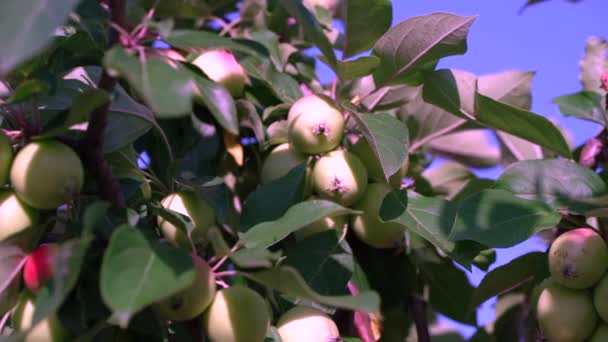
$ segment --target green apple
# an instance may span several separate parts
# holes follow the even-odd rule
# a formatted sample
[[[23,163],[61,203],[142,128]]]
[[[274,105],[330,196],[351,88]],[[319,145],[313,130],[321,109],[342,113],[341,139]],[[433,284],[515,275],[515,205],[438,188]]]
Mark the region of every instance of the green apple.
[[[371,147],[365,138],[361,137],[349,150],[356,155],[361,160],[368,170],[368,175],[371,180],[381,182],[385,182],[385,177],[380,162],[374,153]],[[394,188],[399,189],[402,183],[402,179],[406,177],[409,165],[409,158],[406,159],[399,170],[389,177],[389,184]]]
[[[228,51],[220,50],[211,50],[202,53],[195,59],[193,60],[192,64],[196,66],[212,80],[221,84],[230,92],[233,97],[239,97],[242,95],[244,87],[249,81],[247,74],[243,67],[238,62],[234,55]]]
[[[603,342],[608,341],[608,326],[605,322],[601,322],[595,330],[588,342]]]
[[[305,162],[306,156],[294,151],[288,143],[284,143],[274,148],[264,161],[261,172],[261,183],[265,184],[284,176],[292,169]]]
[[[347,151],[339,150],[335,150],[322,157],[315,163],[312,173],[312,182],[315,191],[320,197],[334,201],[344,206],[349,206],[361,198],[367,186],[367,170],[363,163],[353,154]]]
[[[291,107],[288,114],[288,138],[289,142],[296,151],[307,154],[318,154],[332,150],[340,144],[344,133],[344,118],[341,112],[325,98],[315,95],[307,95],[296,101]]]
[[[599,281],[608,268],[608,248],[601,236],[592,229],[582,228],[572,230],[568,231],[559,236],[552,244],[549,251],[549,269],[553,278],[562,285],[570,288],[579,289],[589,288]]]
[[[363,212],[363,215],[351,215],[351,229],[360,240],[373,247],[378,248],[389,248],[394,247],[403,240],[405,228],[401,225],[393,222],[383,222],[380,218],[380,211],[384,198],[391,190],[386,184],[380,183],[370,183],[367,187],[367,189],[363,196],[352,208]]]
[[[215,275],[211,270],[208,264],[199,256],[193,255],[193,260],[196,271],[196,276],[194,284],[190,287],[170,297],[155,304],[154,306],[160,317],[166,320],[177,321],[191,320],[203,313],[205,309],[209,306],[216,293]]]
[[[10,139],[8,137],[4,132],[5,131],[0,130],[0,185],[3,185],[7,183],[9,179],[11,165],[13,158],[13,151]]]
[[[10,190],[0,190],[0,241],[7,242],[14,242],[22,248],[27,250],[33,239],[36,239],[43,227],[38,226],[39,218],[38,211],[31,208],[23,202]]]
[[[344,226],[347,222],[348,215],[338,215],[334,216],[328,216],[314,222],[294,232],[294,236],[295,236],[297,240],[301,240],[315,234],[330,230],[334,230],[338,236],[341,234]],[[310,201],[317,199],[313,197],[308,200]]]
[[[282,315],[277,324],[278,332],[283,342],[328,342],[340,340],[340,335],[337,327],[335,323],[328,315],[321,311],[310,307],[302,306],[296,306]]]
[[[207,233],[211,227],[215,224],[215,214],[213,208],[202,198],[197,193],[190,191],[180,191],[167,196],[161,201],[161,205],[166,208],[186,216],[190,219],[194,227],[191,236],[193,243],[205,241]],[[168,221],[159,216],[158,219],[158,224],[165,238],[175,245],[189,249],[191,246],[187,234]]]
[[[555,283],[553,283],[544,289],[539,296],[536,312],[538,321],[543,334],[552,342],[561,342],[582,341],[591,336],[598,320],[597,314],[594,308],[592,299],[587,290],[578,290],[567,288]]]
[[[265,300],[256,292],[244,286],[236,285],[218,291],[212,303],[203,316],[203,326],[211,342],[263,342],[270,324],[270,314]]]
[[[593,299],[596,310],[603,321],[608,321],[608,273],[606,273],[595,286],[593,295]]]
[[[67,334],[58,318],[56,314],[52,314],[32,326],[34,316],[35,308],[34,298],[32,294],[26,291],[23,291],[14,312],[13,317],[17,330],[26,333],[23,342],[53,342],[68,341]]]
[[[31,142],[18,152],[12,164],[10,176],[11,182],[18,197],[32,207],[40,209],[54,209],[76,195],[81,191],[84,180],[84,172],[82,163],[78,156],[72,149],[60,142],[51,140]]]

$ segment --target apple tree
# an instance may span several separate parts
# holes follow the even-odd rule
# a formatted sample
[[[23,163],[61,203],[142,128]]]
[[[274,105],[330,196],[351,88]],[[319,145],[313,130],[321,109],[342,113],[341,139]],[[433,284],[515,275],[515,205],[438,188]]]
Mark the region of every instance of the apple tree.
[[[209,341],[213,342],[464,341],[461,336],[439,324],[440,315],[478,329],[469,341],[529,341],[546,338],[552,341],[603,341],[608,333],[608,246],[607,130],[602,131],[582,146],[572,146],[562,128],[530,109],[533,72],[512,70],[479,76],[465,70],[436,68],[442,58],[466,53],[468,34],[477,17],[435,12],[392,24],[393,7],[390,0],[54,0],[5,0],[0,3],[0,114],[0,337],[2,341]],[[589,39],[581,66],[582,91],[554,98],[562,113],[607,126],[608,44],[604,39]],[[479,287],[471,285],[464,271],[475,268],[488,271],[496,259],[496,248],[510,247],[539,236],[548,244],[547,252],[531,252],[487,272]],[[496,320],[485,327],[477,324],[476,308],[497,296]],[[472,170],[502,165],[504,172],[495,180],[477,177]],[[319,81],[320,66],[332,72],[331,82]],[[494,135],[499,146],[487,143],[488,134]]]

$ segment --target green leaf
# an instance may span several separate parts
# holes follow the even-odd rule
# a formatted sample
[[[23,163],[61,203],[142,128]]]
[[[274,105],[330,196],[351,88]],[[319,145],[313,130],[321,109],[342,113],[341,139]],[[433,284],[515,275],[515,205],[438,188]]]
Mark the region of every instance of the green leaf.
[[[348,58],[371,49],[379,38],[390,28],[392,20],[392,4],[390,0],[349,0],[344,6],[344,26],[345,36],[343,58]]]
[[[103,63],[106,68],[114,75],[124,77],[152,109],[157,117],[170,118],[187,116],[191,113],[192,101],[196,88],[194,82],[188,73],[182,69],[173,67],[158,59],[149,59],[143,65],[137,57],[129,55],[126,51],[119,47],[115,47],[106,52]]]
[[[469,169],[463,165],[452,161],[449,161],[436,167],[425,170],[422,175],[430,184],[434,192],[444,196],[448,199],[454,198],[459,192],[463,190],[470,181],[476,177],[474,175]]]
[[[607,194],[608,189],[601,177],[591,170],[571,161],[558,159],[545,160],[524,161],[513,164],[504,171],[497,181],[496,188],[509,191],[523,198],[538,200],[550,204],[556,209],[565,206],[572,210],[580,210],[586,208],[585,204],[579,202],[576,200],[602,196]]]
[[[48,83],[42,81],[37,79],[32,79],[21,83],[15,90],[13,95],[4,101],[6,104],[10,104],[22,102],[27,100],[37,95],[42,94],[48,92],[49,88]]]
[[[280,3],[291,16],[293,16],[302,27],[307,38],[315,44],[323,54],[329,65],[332,69],[336,70],[337,60],[334,53],[333,47],[325,35],[321,26],[314,15],[304,6],[301,0],[282,0]]]
[[[315,292],[307,285],[305,281],[295,268],[285,266],[254,273],[244,273],[245,276],[257,282],[290,296],[305,299],[309,299],[322,304],[337,308],[341,308],[349,310],[360,310],[366,312],[375,313],[379,312],[380,304],[380,300],[377,294],[372,291],[363,291],[354,296],[347,295],[343,296],[322,296]]]
[[[92,234],[94,230],[97,226],[100,223],[111,207],[111,203],[104,201],[97,201],[88,205],[84,211],[82,220],[83,230],[83,235]]]
[[[502,147],[502,164],[505,166],[513,162],[524,160],[528,160],[543,159],[544,155],[543,149],[541,147],[526,140],[500,131],[495,131],[496,135]]]
[[[221,126],[234,135],[239,135],[239,125],[236,107],[235,103],[230,93],[225,87],[218,83],[210,80],[198,74],[191,72],[191,74],[197,85],[201,101],[203,102],[213,116]]]
[[[197,0],[161,0],[157,1],[151,0],[139,0],[149,8],[154,6],[155,10],[154,14],[159,17],[167,17],[190,18],[195,19],[209,16],[212,12],[213,8],[210,7],[207,1]]]
[[[453,69],[443,69],[427,74],[425,78],[422,95],[424,100],[464,119],[475,120],[475,94],[478,86],[476,76],[469,72]]]
[[[216,33],[198,30],[175,30],[169,36],[164,39],[167,43],[175,47],[183,49],[197,48],[200,49],[227,49],[244,53],[255,57],[260,60],[268,57],[268,53],[264,46],[254,41],[233,39],[221,36]]]
[[[560,96],[553,99],[552,102],[558,105],[561,113],[564,115],[577,117],[586,120],[598,123],[604,126],[608,126],[608,118],[602,102],[603,98],[600,94],[590,91],[582,91],[577,93]]]
[[[267,143],[270,145],[276,145],[288,142],[288,127],[287,120],[282,120],[271,123],[267,128],[268,139]]]
[[[377,85],[397,84],[407,82],[408,78],[413,78],[415,74],[429,65],[435,63],[441,58],[453,55],[464,54],[468,48],[466,40],[469,29],[476,17],[463,17],[445,13],[434,13],[429,15],[413,17],[393,27],[376,42],[373,53],[381,59],[380,67],[375,70],[374,77]]]
[[[549,120],[541,116],[525,110],[503,103],[497,101],[478,93],[476,95],[477,117],[478,122],[491,128],[497,129],[522,138],[556,152],[565,157],[571,157],[570,149],[564,137],[559,129]]]
[[[53,277],[51,282],[43,287],[36,299],[36,307],[33,319],[33,322],[38,322],[53,313],[57,311],[64,302],[72,290],[76,285],[83,267],[86,253],[92,241],[92,236],[87,236],[82,238],[69,240],[59,245],[53,261]]]
[[[471,129],[444,135],[431,140],[429,144],[429,152],[452,159],[468,166],[479,168],[484,168],[496,166],[500,161],[500,152],[498,148],[490,144],[486,130],[482,129]]]
[[[608,71],[608,58],[606,54],[608,51],[608,43],[605,39],[596,37],[590,37],[587,42],[584,56],[580,63],[581,71],[580,79],[584,90],[597,93],[604,97],[605,93],[603,89],[602,91],[600,77],[603,73]]]
[[[151,304],[176,293],[190,286],[195,281],[195,272],[191,258],[186,252],[172,247],[167,244],[154,243],[146,239],[142,233],[135,228],[128,226],[122,226],[113,233],[103,258],[100,276],[100,286],[101,296],[104,302],[113,312],[111,320],[125,329],[131,318],[140,311]]]
[[[69,14],[79,1],[75,0],[63,0],[53,1],[51,6],[47,0],[24,0],[22,1],[1,1],[0,6],[0,12],[2,16],[0,23],[0,42],[2,42],[2,52],[0,52],[0,76],[4,75],[25,60],[31,57],[49,43],[56,28],[64,23],[67,19]]]
[[[497,268],[487,273],[479,285],[475,290],[468,306],[471,309],[475,309],[489,299],[495,296],[503,294],[525,284],[537,282],[549,276],[546,253],[538,252],[532,252],[519,257],[505,265]]]
[[[379,66],[380,62],[380,59],[374,56],[366,56],[350,61],[338,61],[337,68],[337,73],[342,80],[351,80],[371,74],[375,68]]]
[[[251,58],[246,58],[241,60],[241,64],[250,76],[262,82],[280,100],[287,103],[292,103],[299,99],[302,95],[299,85],[292,77],[275,69],[271,62],[267,60],[263,61],[257,61]]]
[[[277,220],[271,221],[266,221],[255,225],[240,236],[240,241],[248,248],[254,248],[261,247],[266,248],[271,246],[288,236],[289,234],[298,230],[325,217],[348,214],[353,213],[353,211],[327,200],[310,200],[295,204],[288,209],[283,216]]]
[[[401,167],[408,156],[409,139],[408,128],[404,123],[387,113],[372,114],[360,113],[351,104],[346,103],[342,104],[347,108],[355,120],[374,153],[380,162],[382,169],[387,180],[392,175],[396,173]]]
[[[508,191],[491,189],[476,193],[464,200],[458,209],[457,215],[449,238],[454,241],[463,240],[469,240],[476,241],[490,247],[500,248],[513,246],[527,239],[536,233],[553,227],[561,220],[561,216],[556,210],[545,203],[540,201],[518,198]]]
[[[12,282],[15,277],[19,276],[22,268],[27,258],[27,254],[18,247],[4,242],[0,242],[0,294],[6,290]]]
[[[270,252],[269,250],[262,248],[255,248],[251,249],[247,248],[243,248],[238,250],[234,253],[230,255],[230,259],[240,268],[269,268],[271,267],[280,260],[282,256],[282,252]]]
[[[530,110],[532,97],[531,92],[531,82],[535,75],[535,72],[531,71],[528,72],[516,70],[509,70],[507,71],[479,76],[477,84],[478,88],[478,92],[495,100],[509,104],[526,110]]]

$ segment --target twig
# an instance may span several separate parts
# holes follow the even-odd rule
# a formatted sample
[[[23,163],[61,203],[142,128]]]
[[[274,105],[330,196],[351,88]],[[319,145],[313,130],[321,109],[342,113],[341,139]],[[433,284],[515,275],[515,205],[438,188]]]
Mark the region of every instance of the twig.
[[[359,336],[363,342],[375,342],[371,319],[369,315],[360,311],[354,311],[354,324],[356,329]],[[358,288],[350,280],[347,284],[348,289],[351,295],[357,295],[359,292]]]
[[[428,321],[426,311],[426,302],[422,299],[416,295],[412,295],[409,299],[409,303],[410,309],[413,315],[415,325],[419,342],[431,342],[430,337],[428,325]]]
[[[234,270],[227,270],[229,271],[224,271],[215,273],[216,278],[230,277],[235,276],[239,273],[238,272]]]

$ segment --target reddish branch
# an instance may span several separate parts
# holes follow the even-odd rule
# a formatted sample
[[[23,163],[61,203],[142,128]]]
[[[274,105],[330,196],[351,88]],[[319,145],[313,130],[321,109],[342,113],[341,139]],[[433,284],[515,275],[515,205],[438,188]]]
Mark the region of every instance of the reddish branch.
[[[354,311],[354,324],[358,334],[362,341],[367,342],[375,342],[370,315],[367,314],[360,311]],[[359,292],[358,288],[350,281],[347,284],[349,292],[354,296],[358,294]]]
[[[115,208],[124,208],[126,205],[124,197],[117,180],[113,177],[110,165],[104,158],[103,147],[103,142],[104,132],[107,125],[110,101],[94,110],[91,115],[85,137],[83,138],[78,147],[79,154],[85,166],[90,173],[96,180],[99,193],[101,198],[110,201]],[[126,0],[108,0],[108,5],[110,12],[112,21],[121,27],[126,27]],[[98,84],[98,88],[106,91],[111,94],[116,84],[116,80],[110,76],[104,71]],[[116,44],[119,40],[119,33],[115,30],[110,30],[110,45]]]
[[[413,316],[419,342],[430,342],[430,336],[428,327],[428,323],[426,306],[426,302],[421,298],[416,295],[412,295],[409,299],[409,305]]]

